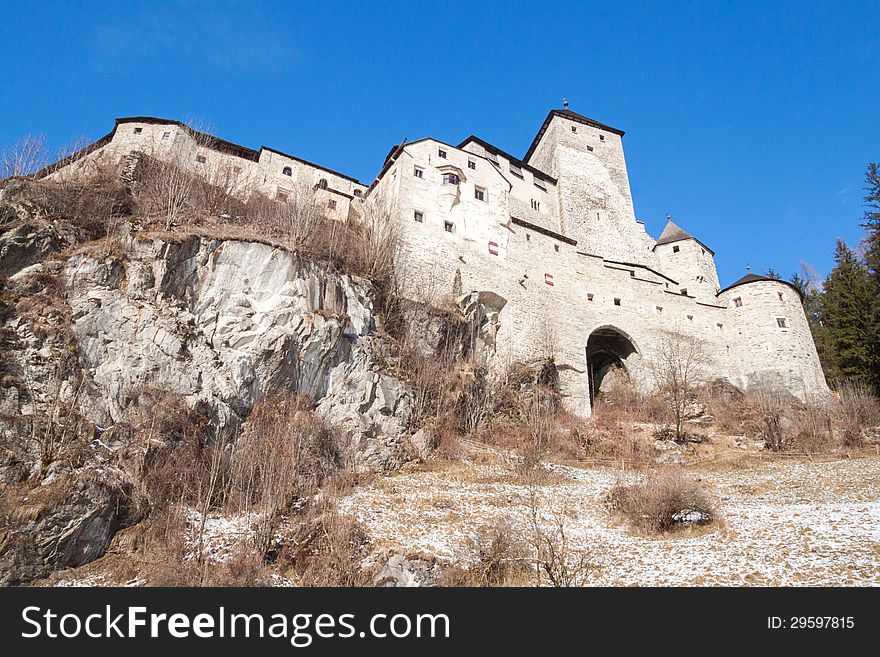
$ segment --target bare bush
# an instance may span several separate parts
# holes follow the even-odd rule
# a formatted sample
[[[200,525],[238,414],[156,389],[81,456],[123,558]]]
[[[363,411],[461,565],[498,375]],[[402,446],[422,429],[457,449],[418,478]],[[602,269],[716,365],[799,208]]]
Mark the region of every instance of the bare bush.
[[[530,563],[531,546],[516,534],[508,521],[503,520],[490,527],[480,527],[470,545],[473,552],[473,563],[466,569],[449,569],[444,576],[444,586],[464,586],[493,587],[522,585],[528,581],[532,575]]]
[[[847,447],[857,448],[863,446],[864,442],[863,431],[867,428],[880,425],[880,402],[869,386],[861,383],[846,382],[837,387],[839,398],[833,410],[842,434],[843,444]]]
[[[704,341],[698,338],[677,333],[668,332],[662,340],[653,367],[655,378],[661,392],[665,395],[673,426],[674,438],[678,443],[687,439],[685,424],[688,408],[695,397],[695,386],[703,380],[709,356],[708,349]]]
[[[570,510],[567,499],[563,499],[561,504],[550,510],[552,523],[548,526],[542,521],[540,511],[541,503],[537,487],[530,486],[527,510],[533,561],[535,565],[536,584],[541,586],[544,576],[553,587],[579,587],[584,585],[590,576],[597,568],[589,559],[587,553],[572,546],[567,527],[567,521]]]
[[[339,513],[334,504],[324,501],[311,508],[297,529],[297,533],[291,538],[290,545],[282,551],[279,561],[293,569],[300,586],[334,586],[343,587],[366,586],[371,584],[373,572],[362,563],[368,552],[368,537],[362,525],[352,517]]]
[[[0,153],[0,165],[2,169],[4,178],[19,177],[31,177],[46,165],[48,160],[45,135],[28,135],[19,140],[14,145],[4,147]]]
[[[256,405],[234,449],[229,494],[240,512],[257,511],[261,520],[256,534],[262,539],[256,547],[265,554],[278,515],[303,506],[307,497],[313,495],[323,480],[338,467],[339,459],[331,432],[312,412],[305,398],[279,393]]]
[[[606,496],[605,501],[611,511],[621,514],[635,527],[644,531],[661,533],[687,526],[712,523],[716,520],[714,505],[707,488],[698,480],[693,479],[680,470],[663,470],[649,474],[646,480],[641,483],[627,486],[619,485],[611,489]]]

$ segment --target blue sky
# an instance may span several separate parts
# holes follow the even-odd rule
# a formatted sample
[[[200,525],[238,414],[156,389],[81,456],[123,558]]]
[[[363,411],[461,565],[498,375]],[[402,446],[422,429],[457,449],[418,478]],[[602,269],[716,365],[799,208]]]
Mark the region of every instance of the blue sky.
[[[390,147],[402,139],[429,136],[455,143],[472,133],[516,155],[523,155],[548,110],[569,97],[573,110],[622,129],[636,212],[655,238],[663,228],[665,212],[715,250],[722,285],[743,275],[747,262],[755,272],[771,266],[788,277],[806,260],[824,275],[831,269],[835,237],[858,244],[866,163],[880,160],[880,1],[810,2],[399,2],[45,2],[0,0],[0,145],[27,134],[44,133],[55,147],[81,136],[96,138],[111,130],[114,117],[142,114],[206,122],[219,136],[252,147],[267,145],[371,181]]]

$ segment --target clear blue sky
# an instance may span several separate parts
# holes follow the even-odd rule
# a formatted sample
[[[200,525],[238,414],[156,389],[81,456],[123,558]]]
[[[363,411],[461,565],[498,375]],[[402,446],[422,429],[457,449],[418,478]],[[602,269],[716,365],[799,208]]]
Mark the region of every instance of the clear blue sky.
[[[804,259],[824,274],[830,270],[835,237],[859,243],[864,171],[868,162],[880,160],[880,1],[798,2],[512,2],[499,3],[415,2],[348,3],[316,2],[69,2],[0,0],[0,143],[7,144],[28,133],[44,133],[55,147],[80,136],[97,137],[111,130],[114,117],[143,114],[205,121],[221,137],[252,147],[270,145],[370,182],[390,147],[402,139],[429,136],[455,143],[472,133],[521,157],[548,111],[568,96],[573,110],[622,129],[637,216],[656,238],[669,210],[675,221],[715,249],[722,285],[742,276],[747,261],[755,272],[772,266],[788,277]]]

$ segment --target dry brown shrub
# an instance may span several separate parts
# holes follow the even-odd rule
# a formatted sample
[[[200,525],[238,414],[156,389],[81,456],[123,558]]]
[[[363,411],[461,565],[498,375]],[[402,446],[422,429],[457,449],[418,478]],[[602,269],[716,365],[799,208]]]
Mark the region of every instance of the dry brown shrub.
[[[844,446],[852,448],[862,447],[865,443],[863,434],[866,429],[880,425],[880,400],[874,395],[874,391],[867,385],[854,382],[846,382],[837,387],[839,397],[832,411],[841,432]]]
[[[522,585],[528,582],[532,574],[529,544],[514,533],[509,522],[503,520],[490,527],[479,527],[475,537],[468,543],[473,555],[473,564],[465,569],[453,567],[445,570],[441,579],[441,585],[449,587],[497,587]]]
[[[325,500],[309,508],[297,527],[296,532],[281,550],[278,559],[279,566],[291,570],[300,586],[324,586],[343,587],[368,586],[372,584],[373,570],[364,567],[363,562],[369,551],[369,540],[365,529],[356,519],[339,513],[332,501]]]
[[[643,482],[632,485],[617,485],[607,493],[605,500],[610,510],[623,516],[633,527],[647,532],[664,533],[686,526],[681,517],[691,513],[700,514],[701,518],[696,524],[707,524],[716,521],[716,514],[712,498],[707,488],[700,480],[695,480],[682,471],[669,469],[650,473]]]

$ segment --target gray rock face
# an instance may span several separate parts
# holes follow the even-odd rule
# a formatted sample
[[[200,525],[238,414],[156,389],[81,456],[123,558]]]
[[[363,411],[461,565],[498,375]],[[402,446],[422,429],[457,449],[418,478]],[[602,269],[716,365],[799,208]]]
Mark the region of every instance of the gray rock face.
[[[54,569],[82,565],[103,555],[115,532],[121,527],[137,518],[130,516],[128,504],[132,489],[130,481],[117,468],[100,468],[79,472],[69,490],[59,492],[66,484],[49,484],[26,497],[15,511],[15,518],[0,531],[0,586],[14,585],[45,576]]]
[[[122,421],[126,409],[150,386],[185,395],[188,405],[212,418],[217,431],[242,421],[256,402],[272,392],[287,391],[306,395],[317,403],[318,412],[353,435],[356,460],[363,469],[395,468],[404,456],[400,440],[410,418],[409,396],[400,382],[379,372],[371,356],[371,334],[374,328],[369,281],[331,272],[282,250],[258,243],[191,238],[177,243],[132,239],[129,258],[123,263],[80,256],[69,259],[65,273],[68,301],[73,311],[73,330],[86,381],[81,403],[87,416],[103,427]]]

